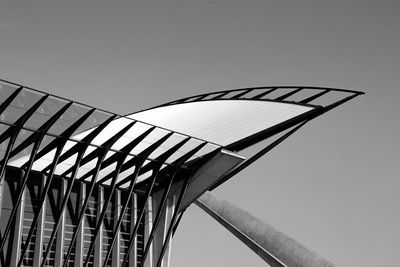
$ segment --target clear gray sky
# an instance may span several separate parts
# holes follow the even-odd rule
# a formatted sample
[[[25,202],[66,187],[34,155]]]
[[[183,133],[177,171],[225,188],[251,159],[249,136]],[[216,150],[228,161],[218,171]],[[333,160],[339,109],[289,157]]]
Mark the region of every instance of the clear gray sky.
[[[269,85],[312,85],[364,90],[366,94],[315,120],[240,175],[222,185],[214,193],[265,220],[340,266],[399,266],[400,246],[400,165],[399,146],[400,128],[400,2],[395,0],[297,1],[168,0],[160,1],[33,1],[1,0],[0,5],[0,77],[121,114],[131,112],[185,96],[225,89]],[[187,212],[173,241],[172,266],[264,266],[263,262],[197,207],[191,207]]]

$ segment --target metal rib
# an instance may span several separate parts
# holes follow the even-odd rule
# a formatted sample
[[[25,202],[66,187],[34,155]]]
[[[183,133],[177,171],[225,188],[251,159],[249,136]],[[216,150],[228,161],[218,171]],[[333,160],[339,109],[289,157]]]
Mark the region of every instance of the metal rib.
[[[186,210],[186,208],[180,212],[179,215],[179,216],[176,222],[175,222],[172,232],[173,230],[172,235],[173,237],[179,224]]]
[[[135,166],[135,170],[134,174],[130,175],[131,183],[129,187],[128,193],[127,200],[122,210],[117,223],[115,231],[113,233],[112,239],[109,251],[108,252],[104,261],[105,266],[112,252],[113,247],[115,243],[116,237],[123,218],[125,212],[131,198],[136,181],[136,180],[140,173],[140,170],[144,163],[146,158],[163,143],[174,133],[169,133],[155,143],[153,144],[140,154],[141,156],[136,159],[137,161],[139,160],[140,162],[137,162]],[[161,160],[160,163],[160,168],[163,162]],[[133,176],[133,181],[132,179]]]
[[[289,97],[303,90],[303,88],[299,88],[295,90],[293,90],[290,92],[279,97],[278,97],[274,99],[280,101],[284,100]]]
[[[112,252],[118,232],[122,222],[123,217],[129,204],[133,191],[134,186],[136,182],[137,178],[139,174],[139,170],[145,160],[142,159],[136,167],[134,172],[131,176],[132,180],[128,190],[128,194],[126,202],[123,207],[120,215],[117,221],[113,235],[110,247],[108,252],[104,261],[104,266],[105,266]],[[87,266],[88,261],[88,257],[87,256],[84,266]]]
[[[2,250],[5,243],[5,241],[11,229],[11,226],[14,219],[17,213],[18,207],[21,202],[23,195],[24,189],[25,189],[32,165],[33,164],[34,156],[40,144],[39,142],[35,142],[34,146],[31,153],[29,161],[29,169],[25,171],[25,173],[23,177],[17,193],[16,193],[18,196],[16,200],[15,204],[12,210],[7,224],[4,233],[2,241],[1,240],[0,250]]]
[[[10,154],[13,147],[15,143],[16,139],[18,135],[18,131],[14,130],[9,140],[5,154],[0,164],[1,164],[0,178],[0,182],[1,184],[3,180],[3,176],[5,175],[5,172],[6,166],[10,157]]]
[[[120,154],[114,154],[105,160],[102,165],[102,169],[109,166],[115,162],[117,162],[119,158],[120,158],[126,154],[127,156],[131,150],[135,147],[145,138],[156,128],[154,126],[143,133],[128,144],[121,149],[122,155]],[[111,173],[110,177],[106,177],[110,175],[108,175],[98,181],[99,185],[105,181],[114,176],[114,173]],[[85,179],[94,173],[92,172],[94,171],[89,171],[89,172],[81,177],[81,179]]]
[[[182,141],[158,157],[153,161],[143,166],[140,171],[139,175],[147,172],[153,169],[160,161],[164,164],[165,164],[167,159],[174,153],[175,153],[178,148],[180,147],[190,139],[192,139],[189,137],[187,138],[186,138]],[[130,179],[126,178],[117,183],[117,186],[120,186],[130,181],[128,180]]]
[[[67,202],[71,193],[81,162],[85,152],[89,146],[91,141],[116,117],[116,115],[112,116],[96,128],[84,138],[82,143],[79,143],[69,150],[70,151],[75,148],[74,152],[71,156],[77,152],[77,158],[74,164],[75,168],[71,176],[66,192],[63,197],[62,202],[60,206],[60,211],[58,217],[55,221],[55,225],[51,236],[49,242],[49,244],[53,242],[59,226],[61,221],[62,215],[66,207]],[[46,252],[46,259],[48,255],[48,252]],[[42,264],[42,266],[45,261],[45,259]]]
[[[135,123],[134,121],[126,126],[121,130],[105,142],[102,145],[91,152],[82,159],[82,165],[84,165],[88,163],[92,160],[96,158],[98,158],[99,154],[101,154],[103,150],[107,150],[107,152],[111,149],[112,145],[120,139]],[[66,176],[72,171],[73,167],[72,167],[67,170],[60,175],[62,176]]]
[[[117,115],[113,115],[100,125],[98,126],[91,132],[81,140],[81,142],[76,143],[73,147],[66,151],[62,154],[59,161],[60,163],[64,161],[73,155],[77,153],[82,146],[89,146],[90,144],[97,135],[110,123],[117,117]],[[51,164],[42,170],[43,172],[47,172],[50,168]]]
[[[10,137],[10,139],[4,157],[0,162],[1,166],[2,164],[1,170],[0,183],[2,182],[6,166],[10,157],[10,155],[12,152],[13,147],[20,131],[25,123],[34,113],[41,104],[45,101],[48,96],[49,95],[45,95],[38,101],[18,119],[14,124],[16,126],[10,126],[0,137],[0,143],[4,142],[6,139]],[[11,97],[15,98],[16,94],[12,94],[7,100],[11,100],[10,102],[12,102]],[[2,248],[4,244],[0,246]],[[4,243],[3,240],[2,243]]]
[[[58,146],[59,146],[59,144],[63,142],[66,143],[68,140],[72,135],[89,117],[96,109],[93,108],[87,112],[80,118],[67,129],[62,133],[61,132],[60,137],[55,139],[46,146],[39,151],[37,155],[38,159],[42,157],[51,151]]]
[[[17,135],[15,132],[12,134],[12,138],[10,138],[6,151],[4,155],[3,159],[1,159],[2,164],[0,172],[0,184],[2,181],[3,177],[10,153],[15,142]],[[21,86],[13,92],[0,106],[0,116],[5,110],[11,103],[22,90],[24,88]]]
[[[238,94],[233,96],[232,98],[237,99],[251,92],[253,89],[248,89],[246,90],[245,90],[242,92]]]
[[[329,105],[324,108],[324,112],[326,112],[343,104],[346,102],[347,102],[352,99],[364,93],[358,92],[358,93],[354,93],[353,95],[347,97],[333,103]]]
[[[175,208],[174,213],[171,219],[167,234],[164,240],[160,254],[157,263],[156,267],[160,266],[162,262],[164,254],[169,243],[169,240],[171,236],[173,227],[174,227],[177,215],[178,215],[183,199],[191,179],[193,175],[193,173],[192,173],[189,178],[185,180],[185,181]]]
[[[259,99],[269,94],[278,89],[279,88],[272,88],[268,90],[257,95],[252,97],[252,99]]]
[[[303,101],[301,101],[298,103],[307,104],[312,101],[322,96],[323,95],[327,94],[329,91],[330,90],[325,90],[323,91],[322,91],[312,96],[302,100]]]
[[[89,185],[89,192],[85,197],[84,203],[83,204],[80,208],[80,212],[79,212],[77,225],[70,242],[70,245],[68,251],[70,253],[80,230],[83,225],[84,216],[91,196],[93,192],[96,183],[96,179],[99,172],[102,161],[104,158],[107,152],[103,151],[105,152],[98,160],[95,167],[96,173],[93,177]],[[46,255],[47,253],[47,249],[48,251],[50,247],[49,244],[46,251]],[[66,262],[69,260],[67,259],[64,261]]]
[[[11,103],[22,90],[24,88],[21,86],[13,92],[0,106],[0,116],[4,111]]]
[[[20,130],[22,127],[26,122],[34,113],[46,99],[47,99],[48,95],[45,95],[40,99],[28,110],[13,124],[15,125],[14,127],[18,127]],[[8,138],[13,127],[10,127],[0,136],[0,143],[1,143]]]
[[[26,253],[29,246],[29,243],[35,229],[35,227],[38,221],[39,215],[43,207],[44,201],[45,203],[45,198],[49,190],[54,177],[54,173],[60,156],[63,148],[68,140],[66,138],[70,137],[73,133],[92,113],[95,109],[92,109],[85,114],[78,120],[60,135],[67,137],[64,139],[59,139],[55,140],[54,146],[56,147],[56,152],[53,160],[51,169],[43,191],[39,201],[39,208],[38,212],[34,214],[34,217],[28,234],[22,252],[20,260],[17,266],[21,266],[24,256]],[[51,143],[47,147],[53,146]],[[46,150],[46,147],[41,150],[41,151]],[[53,148],[49,150],[50,152]],[[38,155],[39,158],[40,151]]]
[[[145,197],[145,199],[141,208],[141,211],[137,219],[129,239],[128,249],[122,264],[121,266],[124,267],[125,265],[128,261],[130,252],[133,246],[134,241],[141,221],[145,212],[145,208],[149,198],[152,192],[155,182],[157,178],[162,165],[162,163],[158,163],[151,178],[150,177],[151,182],[146,190]],[[108,260],[109,256],[107,255],[106,259]],[[104,267],[106,266],[104,263]]]
[[[292,129],[264,148],[248,159],[246,160],[241,164],[226,175],[218,182],[209,189],[210,191],[214,189],[235,175],[247,167],[261,157],[270,151],[275,147],[282,142],[308,122],[309,121],[304,121]]]
[[[145,248],[143,256],[143,259],[139,267],[143,267],[145,261],[148,253],[157,227],[161,217],[161,215],[164,209],[169,192],[177,174],[179,171],[181,166],[191,157],[205,145],[205,143],[202,143],[177,160],[176,160],[174,165],[172,166],[175,166],[172,172],[172,177],[171,177],[167,187],[164,190],[163,195],[161,199],[161,203],[158,209],[151,232],[149,236],[148,241]]]
[[[50,175],[46,182],[45,186],[40,198],[38,207],[39,207],[38,211],[34,213],[34,217],[30,228],[24,245],[20,257],[20,259],[17,266],[21,266],[23,262],[24,257],[28,249],[30,241],[35,230],[38,222],[40,212],[42,211],[46,197],[47,194],[50,188],[51,183],[54,177],[54,172],[56,167],[56,163],[51,171]],[[55,159],[56,161],[59,157],[62,151],[61,146],[59,149],[58,147],[55,155]]]
[[[25,189],[31,169],[35,160],[36,155],[40,145],[45,136],[46,132],[66,110],[70,106],[71,102],[62,108],[45,123],[39,128],[39,131],[34,133],[19,146],[16,149],[22,150],[28,146],[32,143],[34,143],[30,157],[26,165],[28,165],[25,175],[23,179],[20,187],[16,204],[15,208],[18,206],[22,198],[22,194]],[[9,221],[7,225],[8,226],[14,218],[15,214],[12,211]],[[6,226],[5,237],[8,235],[7,227]],[[13,150],[10,155],[12,157],[14,152]],[[20,148],[22,145],[22,149]]]
[[[232,151],[239,151],[277,134],[294,126],[301,122],[310,120],[324,113],[324,108],[315,108],[292,118],[281,123],[275,125],[257,133],[249,136],[231,144],[226,146],[225,148]]]
[[[10,157],[12,157],[16,155],[23,150],[40,138],[44,138],[47,132],[54,124],[65,112],[72,104],[72,102],[65,104],[56,114],[55,114],[45,123],[35,132],[33,133],[27,138],[17,147],[11,152]],[[27,163],[26,163],[20,168],[25,168],[27,167]],[[35,158],[37,158],[37,154],[35,154]]]
[[[211,98],[209,99],[211,100],[216,100],[221,98],[229,93],[230,92],[224,92],[220,93],[215,96]]]
[[[34,143],[29,159],[29,165],[25,173],[18,191],[17,196],[18,194],[17,200],[12,210],[6,227],[4,233],[3,238],[0,245],[0,251],[2,250],[6,239],[10,231],[12,222],[17,212],[18,206],[22,199],[23,193],[25,189],[31,169],[38,149],[45,135],[44,131]],[[30,110],[21,117],[21,125],[27,121],[28,119],[34,112],[44,101],[48,95],[43,96]],[[55,122],[52,117],[44,124],[44,128],[49,127]]]
[[[142,165],[150,154],[156,149],[166,140],[173,134],[171,133],[170,133],[168,134],[162,138],[157,142],[153,144],[144,151],[142,152],[141,156],[136,158],[138,162],[136,163],[135,168],[136,166],[135,171],[133,175],[134,179],[133,184],[135,183],[139,173],[139,170]],[[86,259],[84,265],[85,266],[87,266],[90,256],[89,254],[86,255]],[[90,193],[89,195],[86,199],[87,201],[89,196],[90,198]],[[129,201],[129,197],[128,195],[128,199],[127,204]],[[71,245],[74,240],[74,238],[71,242]],[[126,209],[125,207],[124,211]],[[121,220],[122,222],[122,217]]]
[[[96,225],[93,240],[91,243],[86,256],[86,261],[87,263],[93,251],[96,240],[99,233],[102,222],[106,214],[107,207],[113,195],[116,183],[124,161],[128,155],[129,152],[142,140],[149,134],[151,133],[152,129],[150,129],[137,138],[132,141],[128,145],[123,148],[124,153],[118,160],[117,166],[114,172],[114,176],[110,186],[110,192],[111,192],[108,196],[106,200],[103,204],[103,208],[100,215]],[[72,246],[70,246],[65,261],[64,265],[65,267],[67,262],[71,252],[72,252]],[[141,158],[146,158],[144,157],[138,157]],[[158,147],[158,145],[155,146]]]
[[[132,127],[134,123],[130,123],[121,130],[115,135],[104,143],[102,148],[97,149],[88,155],[94,155],[94,158],[98,158],[95,169],[95,173],[92,178],[89,188],[89,192],[86,197],[83,205],[80,211],[77,228],[75,230],[71,241],[70,246],[72,246],[76,238],[82,224],[82,221],[84,217],[85,211],[89,202],[89,200],[93,192],[94,187],[96,183],[96,180],[100,170],[101,165],[106,155],[113,144],[125,133]],[[49,241],[42,263],[42,267],[46,261],[52,245],[54,238]],[[84,161],[88,156],[81,159],[81,164],[84,165]],[[57,231],[52,232],[55,233]]]
[[[130,235],[127,253],[126,253],[122,266],[128,261],[129,255],[133,245],[137,232],[140,222],[143,216],[145,211],[145,207],[149,197],[151,194],[153,187],[158,176],[158,173],[164,161],[166,160],[174,153],[183,145],[189,140],[189,138],[182,141],[166,152],[163,155],[159,156],[155,162],[157,162],[157,166],[154,166],[154,172],[149,180],[151,180],[146,190],[145,196],[146,195],[144,203],[139,216],[137,220],[136,221],[134,228],[131,235],[130,233]]]

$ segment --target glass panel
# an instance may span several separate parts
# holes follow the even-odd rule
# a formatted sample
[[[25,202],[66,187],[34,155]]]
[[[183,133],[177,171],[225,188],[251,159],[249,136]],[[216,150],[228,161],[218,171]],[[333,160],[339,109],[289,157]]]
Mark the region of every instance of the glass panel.
[[[26,90],[22,90],[11,103],[4,111],[2,115],[2,120],[6,122],[13,123],[17,120],[42,97],[45,95],[34,92]]]
[[[18,87],[6,84],[0,84],[0,103],[4,102],[17,88]]]
[[[37,129],[43,125],[46,122],[55,114],[69,102],[59,100],[59,99],[49,96],[34,113],[25,124],[24,127],[26,127],[32,129]]]

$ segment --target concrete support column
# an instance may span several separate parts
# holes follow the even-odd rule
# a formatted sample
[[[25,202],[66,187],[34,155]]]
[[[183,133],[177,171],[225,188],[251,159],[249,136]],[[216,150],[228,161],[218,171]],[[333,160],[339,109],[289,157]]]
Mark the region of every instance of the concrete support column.
[[[65,208],[62,212],[60,225],[57,233],[56,242],[55,258],[55,262],[54,266],[61,266],[64,262],[64,247],[65,229],[66,211]],[[66,191],[67,185],[67,180],[63,179],[62,178],[61,184],[60,199],[63,199],[64,196]]]
[[[1,215],[3,204],[2,206],[4,194],[4,188],[6,181],[5,183],[5,178],[2,179],[2,177],[0,177],[1,182],[0,183],[0,217],[1,219]],[[5,174],[4,175],[5,177]]]
[[[0,186],[0,217],[1,219],[1,215],[3,204],[2,206],[4,194],[5,179],[6,173],[6,169],[5,169],[2,176],[0,176],[0,181],[1,179]],[[4,142],[0,144],[0,150],[6,151],[7,146],[10,141],[10,138],[7,143],[4,143]],[[2,121],[4,114],[1,114],[0,117]],[[4,158],[1,158],[1,160],[4,160]],[[2,163],[5,164],[7,163]]]
[[[45,221],[47,196],[46,196],[44,201],[43,206],[39,214],[39,218],[38,221],[36,228],[35,248],[33,259],[33,266],[39,266],[41,263],[43,255],[43,238],[45,225]],[[43,194],[43,188],[45,185],[46,180],[46,176],[42,175],[41,183],[39,189],[39,195]]]
[[[131,207],[131,219],[130,226],[131,232],[133,228],[134,229],[136,223],[140,223],[136,220],[138,220],[138,213],[137,194],[135,193],[132,194]],[[133,247],[130,252],[129,257],[129,262],[131,266],[137,266],[137,235],[136,235],[133,242]]]
[[[290,237],[278,231],[268,224],[255,217],[249,213],[225,201],[219,199],[209,192],[205,192],[195,203],[205,211],[238,238],[271,266],[322,267],[332,267],[334,265],[316,253],[308,249],[298,242]]]
[[[83,265],[84,245],[84,237],[85,219],[86,215],[84,215],[80,223],[82,224],[82,225],[79,230],[76,240],[75,253],[75,263],[74,261],[75,266],[81,266]],[[80,183],[79,204],[80,209],[78,210],[82,209],[86,196],[86,184],[84,183]]]
[[[170,194],[166,201],[164,208],[161,213],[160,219],[157,225],[153,225],[153,227],[156,227],[154,234],[152,243],[153,259],[153,265],[157,264],[161,255],[162,248],[165,243],[169,244],[172,238],[172,235],[166,241],[168,230],[172,222],[172,218],[175,211],[176,210],[177,194]],[[161,194],[157,194],[153,196],[153,202],[152,200],[154,214],[158,214],[161,204],[160,202],[161,198]],[[160,267],[167,267],[169,262],[169,245],[167,245],[167,248],[164,254],[162,262]]]
[[[145,215],[144,228],[144,241],[145,247],[148,241],[149,243],[149,237],[152,230],[153,224],[153,204],[152,197],[149,197],[149,199],[146,204],[145,208],[145,212],[144,217]],[[153,250],[152,248],[153,244],[151,243],[149,251],[147,255],[146,259],[142,259],[145,261],[144,267],[153,267]]]
[[[116,267],[120,266],[120,252],[121,236],[120,227],[119,229],[116,238],[112,253],[112,266],[116,266]],[[121,214],[121,194],[120,190],[115,190],[114,197],[115,195],[114,208],[114,222],[117,222]]]
[[[25,207],[25,202],[26,190],[24,190],[23,193],[21,201],[18,208],[17,207],[17,212],[15,218],[15,224],[14,233],[13,237],[9,237],[13,239],[12,240],[13,248],[21,248],[22,234],[24,213]],[[19,260],[21,253],[21,249],[11,249],[11,262],[10,266],[16,266]],[[25,173],[26,172],[22,171],[20,176],[22,181],[22,176],[23,178]]]
[[[95,244],[94,259],[94,266],[102,266],[102,258],[103,238],[103,222],[98,222],[98,221],[95,223],[100,223],[100,229],[96,240],[94,240]],[[97,218],[99,218],[103,208],[104,202],[104,189],[101,185],[98,188],[97,200],[96,209]]]
[[[164,208],[165,209],[161,211],[161,214],[160,219],[157,225],[152,224],[155,229],[152,243],[153,260],[155,264],[160,254],[167,227],[167,220],[168,208],[170,200],[171,199],[166,199],[166,204]],[[154,217],[159,212],[160,204],[160,197],[156,195],[153,198],[152,205],[153,203]]]
[[[161,267],[168,267],[169,265],[170,254],[171,248],[172,236],[171,234],[167,241],[166,236],[171,223],[176,223],[171,221],[176,208],[177,196],[175,193],[169,200],[168,199],[165,217],[165,222],[163,232],[163,237],[162,241],[167,243],[167,247],[163,258],[161,263]],[[158,254],[157,259],[159,256]]]

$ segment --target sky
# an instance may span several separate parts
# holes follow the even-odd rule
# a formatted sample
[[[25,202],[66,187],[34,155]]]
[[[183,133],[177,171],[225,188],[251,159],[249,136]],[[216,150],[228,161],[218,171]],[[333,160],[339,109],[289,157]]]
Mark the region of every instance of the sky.
[[[284,232],[339,266],[398,266],[400,246],[400,203],[399,146],[400,126],[400,2],[387,0],[305,1],[166,0],[128,1],[38,1],[2,0],[0,4],[0,77],[54,94],[121,114],[126,114],[186,96],[234,88],[277,85],[306,85],[345,88],[363,91],[367,93],[312,121],[283,143],[250,167],[215,190],[216,195],[248,211]],[[195,205],[186,211],[174,238],[170,265],[175,267],[196,266],[265,266],[263,261]]]

